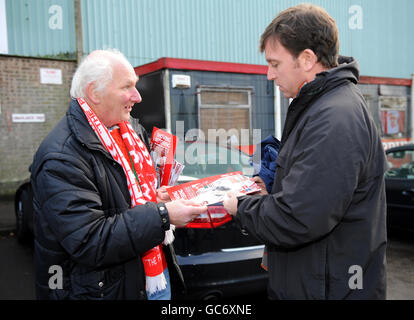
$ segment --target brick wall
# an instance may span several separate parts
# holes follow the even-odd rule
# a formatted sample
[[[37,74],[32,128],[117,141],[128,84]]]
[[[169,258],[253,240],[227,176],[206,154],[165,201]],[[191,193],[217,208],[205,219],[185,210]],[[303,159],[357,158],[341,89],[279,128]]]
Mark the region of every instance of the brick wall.
[[[67,109],[70,98],[69,92],[72,78],[77,64],[73,61],[64,61],[19,57],[0,55],[0,197],[14,194],[17,187],[30,176],[28,168],[32,161],[33,156],[42,140],[63,116]],[[40,84],[40,68],[60,69],[62,74],[62,84]],[[27,122],[23,123],[13,122],[13,114],[44,114],[45,122]]]

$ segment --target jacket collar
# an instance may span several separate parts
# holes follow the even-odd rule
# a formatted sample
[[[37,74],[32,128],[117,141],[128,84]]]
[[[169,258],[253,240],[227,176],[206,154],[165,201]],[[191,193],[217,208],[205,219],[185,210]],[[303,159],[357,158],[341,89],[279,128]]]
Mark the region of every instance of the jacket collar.
[[[339,64],[337,67],[329,69],[318,74],[316,76],[314,80],[304,85],[301,89],[298,95],[295,99],[299,99],[305,96],[313,96],[317,95],[323,91],[328,91],[339,85],[349,81],[356,84],[359,79],[359,67],[357,61],[351,57],[339,56],[338,60]]]
[[[111,157],[108,151],[104,147],[88,122],[87,118],[76,99],[72,99],[66,114],[69,128],[74,135],[77,140],[82,144],[86,146],[90,149],[98,150],[102,152],[107,156]]]
[[[356,84],[359,79],[359,69],[357,61],[351,57],[339,56],[338,60],[339,64],[338,66],[317,74],[314,80],[304,85],[300,90],[297,97],[292,102],[288,108],[288,112],[286,118],[281,141],[282,147],[301,116],[311,105],[316,100],[325,93],[345,83],[352,82]]]
[[[102,152],[111,159],[113,159],[110,154],[102,144],[95,132],[94,132],[77,100],[76,99],[72,99],[66,114],[68,124],[69,128],[79,142],[89,148],[89,149],[98,150]],[[143,138],[141,130],[139,130],[136,133],[144,142],[149,151],[149,147]],[[141,127],[138,118],[134,118],[134,123],[138,129]]]

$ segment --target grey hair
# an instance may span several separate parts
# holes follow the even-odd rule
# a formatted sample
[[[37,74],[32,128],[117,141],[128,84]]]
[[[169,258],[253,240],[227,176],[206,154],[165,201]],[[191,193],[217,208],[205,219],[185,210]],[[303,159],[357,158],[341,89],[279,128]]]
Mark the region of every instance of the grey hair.
[[[95,91],[103,91],[112,79],[113,66],[118,62],[124,64],[125,66],[133,71],[133,67],[123,54],[118,49],[107,49],[103,50],[97,50],[92,52],[81,61],[72,79],[70,94],[72,98],[85,98],[85,89],[90,83],[94,83],[95,87],[94,88]]]

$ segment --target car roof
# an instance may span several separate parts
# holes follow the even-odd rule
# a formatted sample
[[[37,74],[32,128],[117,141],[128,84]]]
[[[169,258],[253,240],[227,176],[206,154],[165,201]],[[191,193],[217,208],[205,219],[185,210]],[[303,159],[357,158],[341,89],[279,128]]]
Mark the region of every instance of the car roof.
[[[404,145],[396,147],[391,148],[387,150],[386,151],[387,154],[391,152],[399,151],[410,150],[414,150],[414,144],[408,144]]]

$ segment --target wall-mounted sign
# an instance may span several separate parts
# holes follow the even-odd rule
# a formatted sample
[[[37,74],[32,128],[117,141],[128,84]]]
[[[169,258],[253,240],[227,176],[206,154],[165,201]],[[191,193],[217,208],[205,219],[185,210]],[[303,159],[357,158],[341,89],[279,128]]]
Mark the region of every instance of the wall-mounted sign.
[[[45,84],[62,84],[62,73],[61,69],[41,68],[40,69],[40,83]]]
[[[41,122],[45,122],[45,114],[19,114],[13,113],[12,116],[12,122],[17,123],[26,123]]]
[[[406,122],[407,100],[407,96],[379,96],[379,107],[381,123],[382,136],[385,138],[407,138]]]
[[[173,88],[186,89],[191,87],[191,78],[189,75],[175,74],[172,77],[172,86]]]

